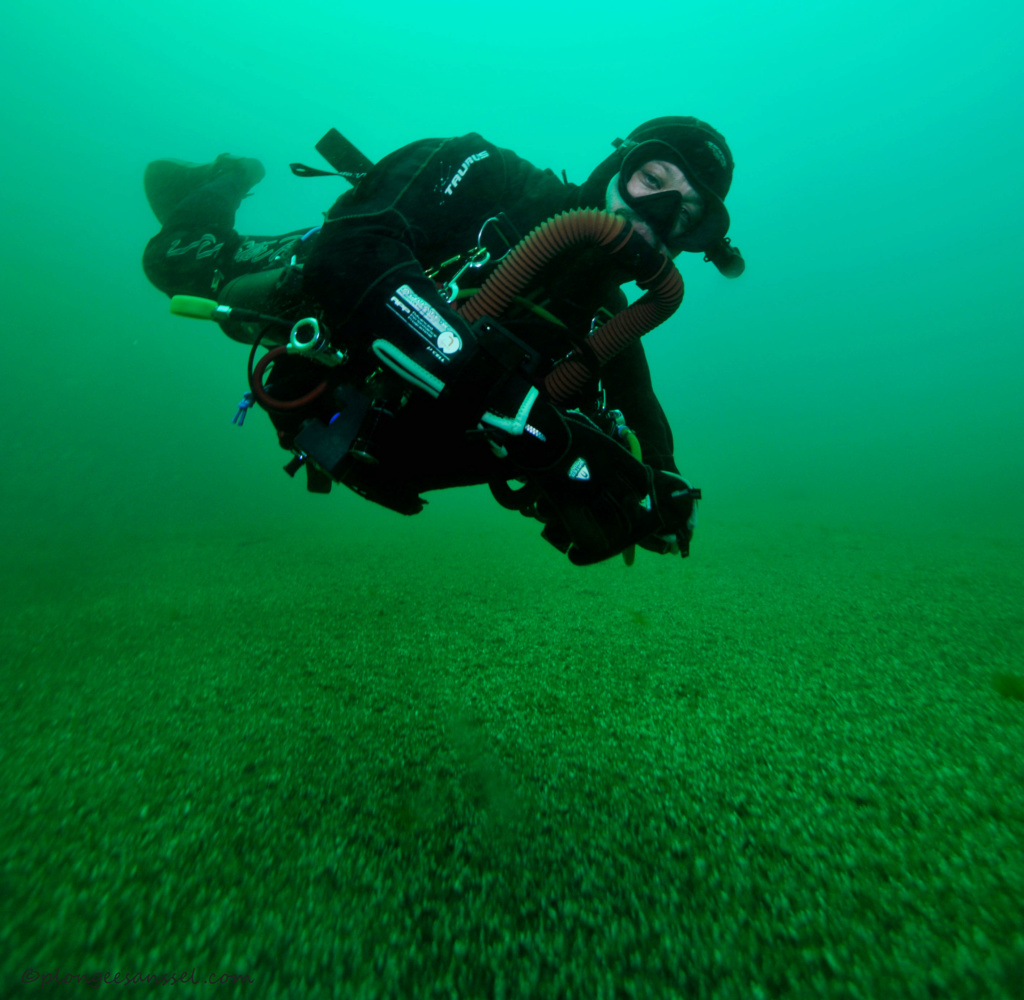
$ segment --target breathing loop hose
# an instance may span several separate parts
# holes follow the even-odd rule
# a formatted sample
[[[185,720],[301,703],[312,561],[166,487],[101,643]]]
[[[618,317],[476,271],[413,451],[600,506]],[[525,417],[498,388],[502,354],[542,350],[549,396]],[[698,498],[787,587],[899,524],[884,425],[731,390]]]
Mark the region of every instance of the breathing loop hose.
[[[582,246],[602,246],[636,281],[645,294],[590,335],[582,347],[555,367],[544,379],[544,391],[555,404],[568,403],[596,373],[584,358],[594,357],[600,367],[634,341],[675,313],[683,297],[683,279],[670,258],[647,243],[624,218],[602,211],[585,209],[562,213],[535,228],[486,280],[477,293],[457,310],[470,324],[483,316],[498,318],[544,266],[567,249]]]

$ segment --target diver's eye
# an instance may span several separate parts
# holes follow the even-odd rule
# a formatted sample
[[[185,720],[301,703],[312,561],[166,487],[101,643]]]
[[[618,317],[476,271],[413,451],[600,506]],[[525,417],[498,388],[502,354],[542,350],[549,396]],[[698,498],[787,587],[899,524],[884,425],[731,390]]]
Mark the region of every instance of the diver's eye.
[[[658,188],[661,186],[661,181],[657,176],[648,171],[641,171],[642,178],[647,185],[651,187]]]

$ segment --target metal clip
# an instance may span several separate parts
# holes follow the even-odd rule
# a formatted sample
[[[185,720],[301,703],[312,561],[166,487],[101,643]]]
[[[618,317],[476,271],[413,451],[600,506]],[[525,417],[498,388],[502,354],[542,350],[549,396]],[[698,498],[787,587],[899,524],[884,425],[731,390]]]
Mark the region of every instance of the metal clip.
[[[612,318],[614,314],[607,308],[603,306],[597,310],[592,318],[588,333],[588,338],[594,334],[597,330]]]
[[[508,240],[501,228],[501,222],[497,216],[486,219],[478,233],[478,247],[485,247],[484,235],[488,227],[493,224],[495,230],[498,236],[506,247],[505,251],[498,257],[492,258],[495,263],[502,261],[511,251],[515,245]]]
[[[490,251],[481,246],[477,246],[469,255],[466,260],[453,276],[440,288],[440,293],[449,304],[455,301],[459,293],[458,280],[467,269],[475,269],[485,266],[491,259]]]

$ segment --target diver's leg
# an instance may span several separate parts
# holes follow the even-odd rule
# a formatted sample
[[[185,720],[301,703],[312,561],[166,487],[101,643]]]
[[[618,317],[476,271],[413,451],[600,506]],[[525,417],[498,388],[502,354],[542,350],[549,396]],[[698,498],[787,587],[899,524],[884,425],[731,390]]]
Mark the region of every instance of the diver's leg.
[[[143,266],[149,280],[159,289],[169,295],[182,294],[205,296],[215,292],[220,283],[240,272],[235,260],[243,241],[234,230],[235,212],[251,187],[261,180],[265,172],[258,160],[223,155],[211,164],[196,165],[170,160],[155,161],[148,166],[144,180],[147,199],[162,225],[161,232],[149,242],[143,256]],[[241,271],[257,269],[243,266]]]

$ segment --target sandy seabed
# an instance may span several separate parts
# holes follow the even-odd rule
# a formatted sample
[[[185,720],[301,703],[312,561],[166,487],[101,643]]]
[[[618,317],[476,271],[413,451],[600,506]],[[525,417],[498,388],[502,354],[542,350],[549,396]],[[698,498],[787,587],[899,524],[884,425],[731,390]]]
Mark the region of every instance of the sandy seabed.
[[[126,539],[8,572],[3,615],[0,997],[116,995],[126,976],[182,977],[172,989],[134,985],[128,993],[179,997],[530,998],[1024,998],[1024,708],[1011,679],[1024,674],[1024,549],[1019,542],[893,537],[877,532],[717,524],[700,533],[689,561],[650,556],[578,570],[531,534],[466,538],[403,530],[398,544],[271,532]]]

